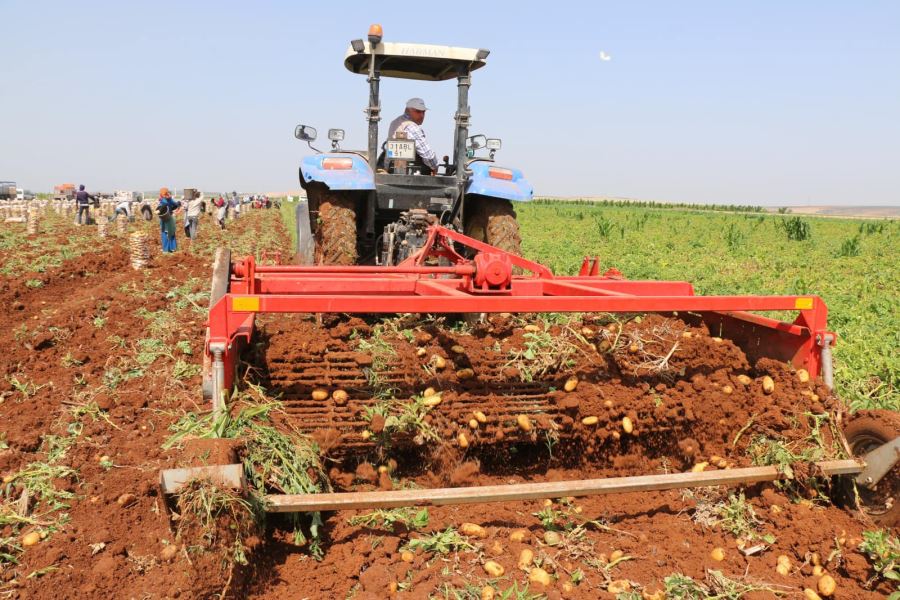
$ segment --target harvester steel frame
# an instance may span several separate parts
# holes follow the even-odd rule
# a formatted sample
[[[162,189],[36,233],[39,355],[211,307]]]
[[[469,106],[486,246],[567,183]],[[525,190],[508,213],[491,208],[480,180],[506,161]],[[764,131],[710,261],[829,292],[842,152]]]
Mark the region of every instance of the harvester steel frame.
[[[235,368],[242,345],[252,338],[256,313],[538,313],[542,312],[681,313],[683,318],[703,320],[714,334],[734,340],[752,359],[767,356],[807,370],[812,378],[822,374],[831,387],[830,347],[836,336],[826,328],[827,306],[816,296],[696,296],[692,284],[678,281],[628,280],[613,268],[601,275],[598,258],[585,258],[578,276],[555,276],[547,267],[488,245],[440,225],[432,225],[424,248],[396,266],[354,266],[258,265],[252,256],[231,263],[227,250],[216,256],[206,344],[205,393],[218,409],[223,394],[233,386]],[[745,311],[799,311],[793,322],[784,322]],[[475,256],[469,260],[458,252],[465,248]],[[514,275],[514,267],[529,274]]]
[[[418,252],[396,266],[344,266],[258,265],[252,256],[232,262],[229,251],[219,250],[214,264],[204,364],[204,395],[213,402],[213,412],[224,411],[227,394],[234,384],[235,369],[242,346],[252,338],[256,313],[502,313],[587,312],[676,314],[687,321],[706,324],[713,334],[736,342],[751,360],[768,357],[789,363],[832,386],[831,349],[836,335],[826,328],[827,307],[818,296],[696,296],[691,283],[674,281],[629,281],[612,267],[601,276],[599,258],[585,258],[578,276],[555,276],[547,267],[503,251],[439,225],[430,226],[426,243]],[[542,483],[408,491],[266,496],[268,512],[288,512],[505,501],[723,485],[779,480],[784,475],[774,467],[755,467],[709,473],[684,473]],[[856,475],[859,485],[874,486],[900,459],[900,437],[860,457],[816,463],[814,468],[823,476]],[[190,473],[163,472],[162,480],[173,493]],[[746,311],[797,311],[793,322],[781,321]],[[235,487],[243,484],[234,473],[225,483]],[[239,473],[237,464],[227,467]]]

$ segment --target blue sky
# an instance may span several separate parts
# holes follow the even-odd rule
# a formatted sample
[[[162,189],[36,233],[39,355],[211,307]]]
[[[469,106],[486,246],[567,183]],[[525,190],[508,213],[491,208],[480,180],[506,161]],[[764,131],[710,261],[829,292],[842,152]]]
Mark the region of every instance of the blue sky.
[[[346,147],[365,147],[366,78],[346,72],[341,62],[350,39],[364,36],[370,23],[381,22],[387,40],[490,48],[489,65],[474,74],[471,95],[473,131],[504,139],[498,163],[522,168],[540,195],[602,195],[673,201],[769,204],[900,204],[900,2],[486,2],[456,17],[452,8],[469,4],[387,2],[53,2],[0,0],[0,18],[5,39],[0,57],[4,93],[0,95],[0,177],[41,192],[62,181],[84,183],[91,189],[182,187],[271,191],[297,188],[297,165],[308,148],[291,137],[295,123],[347,129]],[[409,96],[423,96],[430,107],[424,127],[439,155],[451,151],[456,82],[424,83],[387,79],[382,82],[383,129]],[[601,49],[613,58],[600,61]]]

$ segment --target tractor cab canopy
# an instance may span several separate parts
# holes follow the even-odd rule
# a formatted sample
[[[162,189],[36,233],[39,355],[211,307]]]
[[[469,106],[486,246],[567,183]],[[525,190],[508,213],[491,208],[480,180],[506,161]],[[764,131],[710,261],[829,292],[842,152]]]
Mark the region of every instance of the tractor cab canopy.
[[[466,72],[470,72],[485,65],[489,50],[434,45],[384,42],[377,44],[374,50],[376,65],[382,76],[429,81],[443,81],[458,77],[461,68]],[[352,44],[347,52],[344,62],[346,68],[355,74],[368,74],[371,51],[356,51]]]

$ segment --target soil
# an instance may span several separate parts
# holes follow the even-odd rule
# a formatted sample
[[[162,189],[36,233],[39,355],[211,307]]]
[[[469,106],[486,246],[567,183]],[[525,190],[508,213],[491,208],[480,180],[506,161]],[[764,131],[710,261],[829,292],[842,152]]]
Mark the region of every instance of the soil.
[[[0,298],[13,322],[0,332],[0,418],[7,448],[0,450],[0,472],[13,475],[31,463],[46,461],[55,436],[74,438],[59,462],[75,470],[53,484],[74,494],[54,527],[28,526],[49,535],[2,567],[0,591],[12,598],[202,598],[219,596],[265,598],[481,598],[484,585],[501,592],[528,584],[528,574],[516,566],[521,550],[529,548],[554,579],[548,588],[532,582],[528,592],[552,598],[611,598],[609,582],[627,580],[634,589],[654,592],[675,572],[708,582],[711,570],[800,597],[804,588],[816,588],[811,555],[815,552],[837,583],[836,598],[884,598],[893,588],[878,580],[857,547],[863,531],[874,528],[850,508],[827,502],[830,484],[809,485],[799,464],[794,485],[755,484],[740,490],[675,491],[557,500],[549,507],[538,501],[429,508],[429,524],[419,531],[350,526],[355,511],[325,514],[321,560],[293,542],[286,520],[270,518],[264,535],[248,544],[250,566],[231,570],[187,535],[176,540],[177,508],[158,493],[159,469],[232,460],[240,445],[191,440],[181,449],[163,450],[171,424],[188,412],[203,411],[199,375],[174,378],[176,359],[199,367],[206,318],[188,303],[177,309],[173,288],[207,291],[212,253],[160,255],[154,246],[151,266],[142,272],[130,269],[126,241],[113,237],[97,248],[45,272],[0,279]],[[790,366],[765,359],[751,365],[738,347],[676,319],[649,315],[620,324],[589,316],[572,323],[498,315],[468,329],[457,322],[407,317],[386,321],[329,315],[262,317],[245,366],[250,377],[283,401],[287,423],[311,434],[319,444],[335,491],[497,484],[687,471],[704,462],[707,470],[749,466],[751,444],[762,436],[781,439],[797,450],[810,447],[813,433],[832,455],[841,449],[832,429],[808,415],[829,415],[831,424],[845,418],[841,404],[820,381],[803,382]],[[701,520],[704,505],[742,491],[759,519],[758,533],[776,536],[763,551],[744,556],[734,535]],[[406,404],[430,387],[441,392],[441,402],[424,416],[437,441],[391,428],[391,419],[369,417],[388,394]],[[470,521],[484,527],[486,536],[469,538],[474,551],[402,554],[408,542]],[[274,211],[248,211],[221,236],[258,235],[278,221]],[[161,338],[173,353],[144,364],[141,374],[127,378],[141,339]],[[545,524],[534,514],[552,508],[563,532],[582,525],[562,546],[545,544]],[[348,399],[310,400],[316,388],[347,391]],[[22,490],[14,479],[2,487],[4,499],[18,499]],[[793,568],[785,577],[775,571],[777,556],[786,554]],[[489,577],[482,567],[490,559],[504,567],[503,577]],[[281,229],[271,244],[287,253],[287,234]],[[72,409],[93,402],[99,410],[74,417]],[[709,557],[715,547],[725,549],[723,562]],[[191,354],[174,354],[179,341],[186,342]],[[763,391],[763,378],[774,380],[774,393]],[[772,591],[755,591],[748,598],[772,597]],[[564,391],[571,377],[579,380],[573,391]],[[529,420],[530,432],[519,425],[520,414]],[[0,537],[9,537],[11,525],[2,526]],[[523,357],[529,342],[539,351]],[[611,564],[616,551],[628,558]],[[25,284],[39,276],[40,289]],[[136,224],[154,234],[154,224]],[[460,448],[460,432],[470,443]]]

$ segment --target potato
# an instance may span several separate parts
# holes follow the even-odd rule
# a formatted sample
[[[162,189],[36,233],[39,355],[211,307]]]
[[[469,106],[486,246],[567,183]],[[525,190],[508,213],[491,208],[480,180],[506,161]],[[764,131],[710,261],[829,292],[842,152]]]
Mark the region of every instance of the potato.
[[[715,463],[714,463],[717,468],[724,469],[729,468],[728,462],[724,459],[725,458],[721,459]]]
[[[24,535],[21,540],[22,546],[26,547],[35,545],[42,539],[39,532],[34,531]]]
[[[724,548],[717,547],[712,550],[710,554],[710,558],[715,561],[720,562],[724,560],[725,556]]]
[[[737,380],[742,384],[746,386],[750,384],[752,380],[749,376],[742,374],[737,376]]]
[[[479,525],[474,523],[467,522],[460,525],[460,531],[465,535],[472,537],[477,537],[483,539],[487,537],[487,531],[483,527]]]
[[[624,580],[617,580],[611,581],[608,585],[607,591],[612,594],[622,594],[631,591],[631,585],[630,581],[622,579]]]
[[[441,393],[437,393],[430,396],[425,397],[422,401],[423,405],[429,408],[437,407],[442,401]]]
[[[605,400],[603,404],[605,408],[612,408],[614,405],[613,401],[611,400]]]
[[[728,385],[724,385],[721,389],[724,394],[726,395],[730,395],[734,392],[732,386]]]
[[[389,473],[389,469],[387,465],[380,465],[377,470],[379,474],[382,474]]]
[[[311,396],[313,400],[320,401],[326,400],[330,396],[327,390],[321,388],[317,388],[312,391]]]
[[[389,585],[389,593],[394,594],[398,591],[399,587],[398,582],[394,581],[391,581]]]
[[[582,336],[586,338],[590,338],[594,335],[594,331],[591,329],[587,327],[582,327],[581,332]]]
[[[631,434],[634,428],[632,421],[628,416],[622,418],[622,428],[627,434]]]
[[[464,432],[460,432],[457,437],[459,447],[464,449],[468,448],[469,444],[468,438]]]
[[[818,593],[822,596],[829,597],[833,595],[836,589],[836,582],[830,575],[826,574],[818,580],[817,587]]]
[[[484,571],[491,577],[501,577],[505,572],[504,568],[498,563],[494,561],[487,561],[483,566]]]
[[[431,358],[431,363],[436,370],[441,370],[445,368],[447,363],[445,358],[437,354],[433,354]]]
[[[629,347],[628,349],[630,353],[634,353],[633,354],[638,352],[640,348],[637,343],[632,343]]]
[[[821,560],[819,555],[816,551],[811,554],[810,561],[811,563],[816,566],[821,565]]]
[[[804,598],[807,600],[821,600],[821,596],[813,590],[808,588],[803,589]]]
[[[664,590],[658,590],[651,592],[645,589],[642,592],[641,596],[643,600],[666,600],[666,594]]]
[[[452,353],[461,355],[466,353],[466,351],[464,347],[460,345],[453,345],[450,349]]]
[[[484,586],[481,590],[481,600],[494,600],[495,594],[494,588],[490,586]]]
[[[688,331],[684,331],[683,333],[682,331],[682,337],[686,339],[690,339],[692,336],[693,335],[692,332]]]
[[[7,475],[3,477],[3,484],[7,484],[11,482],[15,479],[15,475]],[[102,456],[101,459],[102,461]]]
[[[705,471],[706,467],[710,464],[708,462],[704,461],[702,462],[697,463],[691,468],[691,472],[697,473]]]
[[[544,541],[547,545],[552,546],[559,545],[562,541],[562,537],[558,532],[554,531],[546,531],[543,536]]]
[[[499,540],[495,540],[491,545],[488,550],[493,556],[501,556],[504,552],[504,548],[502,544],[501,544]]]
[[[764,376],[762,380],[762,384],[763,390],[765,394],[772,394],[775,389],[775,384],[773,379],[769,376]]]
[[[712,339],[715,344],[719,344],[723,343],[723,339],[720,337],[713,337]]]
[[[813,576],[820,577],[821,577],[826,574],[825,568],[820,565],[815,565],[812,572]]]
[[[566,581],[568,582],[563,582],[561,586],[561,589],[564,595],[566,595],[571,594],[574,590],[574,585],[570,582]]]
[[[417,357],[422,357],[426,355],[428,351],[423,347],[421,347],[417,349],[416,354]]]
[[[368,430],[364,430],[361,434],[361,438],[364,440],[368,440],[372,437],[372,432]]]
[[[797,370],[796,374],[798,379],[802,383],[807,383],[810,378],[809,372],[805,369],[801,369],[803,368]]]
[[[487,418],[485,414],[480,411],[476,411],[472,413],[475,420],[479,423],[483,424],[487,422]]]
[[[433,396],[437,394],[437,391],[432,387],[428,387],[423,391],[421,395],[423,398],[427,398]]]
[[[790,558],[786,555],[779,555],[776,560],[777,564],[781,564],[783,563],[789,565],[791,564]]]
[[[338,389],[340,390],[335,390],[332,394],[332,399],[338,404],[344,404],[348,401],[349,397],[348,392]]]
[[[520,542],[524,541],[528,533],[527,530],[519,529],[514,531],[509,534],[509,540],[512,542]]]
[[[402,562],[410,563],[413,561],[415,556],[413,552],[407,550],[402,552],[400,557]]]
[[[520,553],[517,565],[519,569],[524,570],[531,566],[533,562],[534,554],[531,549],[525,548]]]
[[[571,392],[576,389],[579,382],[578,378],[576,376],[572,376],[567,379],[564,384],[564,390],[567,392]]]
[[[721,457],[717,455],[711,455],[709,458],[709,462],[713,464],[715,464],[721,461]]]
[[[532,431],[533,427],[530,418],[526,415],[520,413],[517,417],[517,422],[518,426],[522,431],[527,432]]]
[[[479,421],[473,418],[468,421],[468,427],[474,430],[478,429],[479,425]]]
[[[609,556],[609,562],[611,563],[621,559],[624,554],[621,550],[614,550]]]
[[[528,578],[530,583],[537,583],[546,586],[550,586],[552,582],[552,579],[549,573],[541,568],[537,567],[530,570]]]
[[[790,566],[783,563],[779,563],[776,567],[776,572],[783,576],[788,576],[790,573]]]
[[[524,331],[533,333],[541,331],[541,328],[538,326],[533,324],[529,324],[524,327]]]
[[[596,416],[587,416],[589,417],[584,417],[581,421],[584,425],[588,426],[592,426],[597,424],[599,420],[600,419]]]
[[[457,377],[462,380],[472,379],[475,375],[473,369],[469,368],[463,368],[456,371]]]

